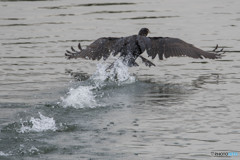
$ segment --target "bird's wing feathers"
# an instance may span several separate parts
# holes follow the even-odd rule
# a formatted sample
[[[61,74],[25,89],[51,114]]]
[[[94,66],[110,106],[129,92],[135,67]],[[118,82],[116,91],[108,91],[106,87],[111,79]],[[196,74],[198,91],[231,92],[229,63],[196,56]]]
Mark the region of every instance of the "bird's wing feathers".
[[[85,57],[89,59],[95,60],[95,59],[99,60],[103,57],[104,60],[108,58],[112,51],[113,52],[115,49],[116,42],[120,39],[119,38],[107,37],[108,38],[103,37],[105,38],[100,38],[95,41],[86,48],[87,49],[82,50],[81,54]]]
[[[72,53],[71,51],[67,51],[66,55],[68,59],[77,58],[82,58],[94,60],[99,60],[103,57],[104,61],[105,60],[109,57],[111,53],[115,53],[117,51],[115,50],[119,48],[119,41],[121,41],[121,38],[109,37],[104,37],[98,39],[89,45],[86,49],[82,49],[79,46],[80,51],[77,51],[72,48]],[[78,45],[80,46],[80,44]]]
[[[146,43],[146,47],[148,55],[154,59],[156,56],[157,55],[158,55],[160,60],[162,60],[164,55],[165,58],[177,56],[186,56],[194,58],[207,58],[214,59],[219,58],[219,55],[217,54],[207,52],[195,47],[191,44],[187,43],[180,39],[175,38],[163,37],[148,37],[150,40],[150,42]]]
[[[195,47],[191,44],[187,43],[180,39],[175,38],[163,37],[149,37],[134,35],[135,36],[123,37],[119,38],[113,37],[106,37],[100,38],[95,41],[89,45],[86,49],[82,49],[79,43],[79,47],[80,51],[77,51],[72,48],[72,52],[67,51],[66,55],[68,59],[77,58],[84,58],[94,60],[99,60],[103,57],[104,61],[109,57],[111,53],[115,56],[121,51],[121,55],[127,54],[130,51],[136,52],[134,50],[140,48],[142,53],[145,49],[148,55],[153,59],[158,55],[159,59],[162,60],[164,56],[165,58],[177,56],[186,56],[194,58],[206,58],[215,59],[221,57],[220,54],[207,52]],[[137,45],[138,47],[134,46]]]

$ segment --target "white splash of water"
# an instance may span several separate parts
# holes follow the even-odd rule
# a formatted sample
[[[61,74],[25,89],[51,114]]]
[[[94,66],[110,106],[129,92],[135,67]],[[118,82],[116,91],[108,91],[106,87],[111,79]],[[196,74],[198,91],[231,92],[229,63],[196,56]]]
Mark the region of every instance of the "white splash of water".
[[[134,80],[136,80],[134,76],[131,76],[129,72],[128,71],[128,66],[127,66],[124,64],[123,64],[122,60],[118,59],[120,60],[118,60],[114,63],[114,67],[113,68],[110,72],[110,77],[115,79],[112,80],[114,80],[120,83],[120,84],[125,83],[132,83],[136,81]]]
[[[28,151],[29,153],[34,154],[38,154],[40,150],[34,146],[32,146]]]
[[[1,151],[0,152],[0,156],[9,156],[10,154],[5,153]]]
[[[93,108],[97,106],[97,104],[95,100],[95,95],[93,93],[92,89],[94,89],[94,87],[90,86],[79,86],[79,87],[75,89],[71,88],[69,92],[66,94],[69,95],[65,98],[61,98],[62,100],[62,104],[65,108],[70,106],[76,108],[83,108],[88,107]]]
[[[130,75],[130,74],[128,71],[128,66],[125,65],[121,59],[119,59],[115,61],[112,68],[108,69],[108,66],[105,64],[99,64],[97,65],[97,69],[95,73],[91,78],[93,80],[94,80],[96,85],[97,85],[98,87],[99,83],[104,83],[102,82],[108,81],[117,83],[117,85],[125,84],[127,83],[131,83],[135,82],[135,77]]]
[[[20,133],[33,132],[41,132],[49,130],[56,131],[57,129],[55,122],[56,121],[52,118],[44,116],[39,112],[39,117],[41,118],[35,118],[31,117],[29,123],[30,121],[30,125],[25,125],[28,124],[25,120],[25,122],[21,122],[21,126],[22,125],[19,131]]]
[[[90,80],[91,84],[88,86],[80,86],[76,88],[71,88],[67,94],[67,96],[63,98],[61,98],[63,107],[65,107],[65,108],[70,106],[76,108],[94,108],[101,105],[96,101],[96,95],[94,94],[94,90],[101,89],[103,86],[108,85],[108,82],[113,82],[118,85],[126,84],[127,83],[131,83],[135,82],[135,77],[130,75],[128,71],[128,66],[124,65],[121,59],[117,59],[119,60],[116,60],[112,68],[108,70],[108,66],[105,64],[98,64],[97,67],[95,74],[92,75],[89,80]]]

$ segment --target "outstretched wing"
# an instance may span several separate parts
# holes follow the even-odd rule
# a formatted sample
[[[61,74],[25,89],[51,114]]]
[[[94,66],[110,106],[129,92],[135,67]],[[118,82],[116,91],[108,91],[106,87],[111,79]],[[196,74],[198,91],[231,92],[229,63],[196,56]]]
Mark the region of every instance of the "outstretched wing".
[[[94,60],[99,60],[103,57],[104,60],[106,60],[109,56],[112,53],[119,52],[116,50],[120,47],[117,46],[121,45],[121,38],[109,37],[104,37],[98,39],[89,45],[86,49],[82,49],[79,43],[79,50],[81,51],[77,51],[71,47],[72,51],[66,51],[67,53],[65,54],[68,59],[77,58],[82,58]]]
[[[180,39],[175,38],[163,37],[146,37],[149,38],[149,39],[145,41],[146,45],[147,54],[153,59],[158,55],[160,60],[162,60],[164,55],[165,58],[177,56],[186,56],[194,58],[208,58],[213,59],[220,58],[220,54],[213,53],[207,52],[195,47],[191,44],[187,43]]]

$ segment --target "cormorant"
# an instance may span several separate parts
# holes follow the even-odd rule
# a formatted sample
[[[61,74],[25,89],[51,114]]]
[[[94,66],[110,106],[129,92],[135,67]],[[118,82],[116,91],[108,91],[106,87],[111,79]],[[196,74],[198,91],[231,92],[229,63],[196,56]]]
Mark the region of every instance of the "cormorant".
[[[76,51],[72,46],[71,49],[73,51],[66,51],[65,55],[68,59],[77,58],[81,58],[93,60],[100,60],[102,57],[105,61],[112,53],[113,57],[120,53],[120,58],[121,56],[125,65],[132,66],[139,66],[135,61],[139,56],[146,66],[155,66],[155,64],[140,55],[145,51],[153,60],[158,54],[159,59],[163,61],[163,57],[167,58],[177,56],[186,56],[194,58],[203,58],[216,59],[221,57],[221,54],[218,53],[223,51],[223,49],[217,52],[218,44],[213,51],[207,52],[195,47],[191,44],[187,43],[182,40],[177,38],[163,37],[147,37],[149,30],[148,28],[143,28],[139,31],[138,35],[134,35],[126,37],[103,37],[98,39],[92,43],[84,49],[82,49],[80,43],[78,44],[79,51]]]

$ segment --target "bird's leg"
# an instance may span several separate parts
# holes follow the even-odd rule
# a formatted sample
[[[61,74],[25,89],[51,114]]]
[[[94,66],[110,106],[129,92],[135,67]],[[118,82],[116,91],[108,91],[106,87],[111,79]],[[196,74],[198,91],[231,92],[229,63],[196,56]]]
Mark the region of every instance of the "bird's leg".
[[[104,70],[107,71],[113,68],[114,64],[116,61],[113,62]]]
[[[121,55],[119,58],[118,56],[118,59],[111,63],[105,70],[106,71],[112,69],[116,61],[118,61],[121,57],[122,59]]]
[[[157,66],[155,64],[145,58],[140,55],[139,57],[140,57],[145,64],[145,65],[149,67],[153,66]]]
[[[123,63],[129,67],[138,66],[139,66],[138,63],[135,62],[136,58],[132,57],[131,58],[127,58],[125,59],[124,57]]]
[[[127,54],[125,57],[124,55],[123,63],[129,67],[138,66],[139,66],[137,62],[136,64],[136,60],[139,55],[138,54],[134,54],[131,53]]]
[[[113,62],[107,67],[105,71],[112,69],[114,66],[115,62],[119,60],[120,59],[121,59],[123,64],[129,67],[138,66],[139,66],[138,63],[135,62],[136,58],[135,58],[131,56],[125,56],[124,59],[121,55],[118,59]]]

